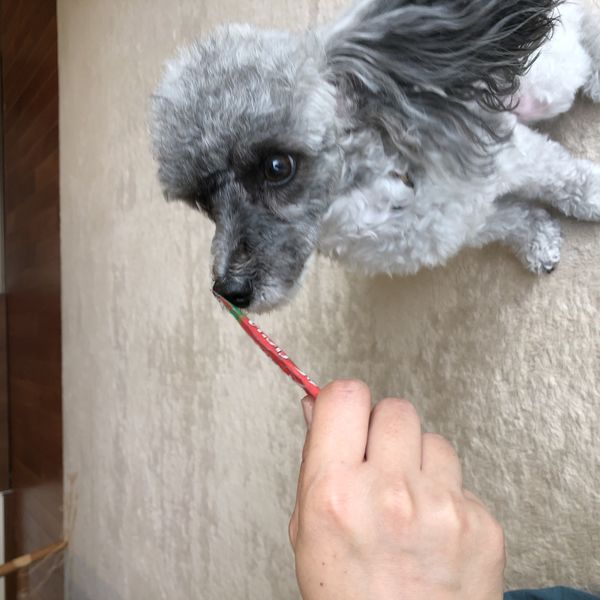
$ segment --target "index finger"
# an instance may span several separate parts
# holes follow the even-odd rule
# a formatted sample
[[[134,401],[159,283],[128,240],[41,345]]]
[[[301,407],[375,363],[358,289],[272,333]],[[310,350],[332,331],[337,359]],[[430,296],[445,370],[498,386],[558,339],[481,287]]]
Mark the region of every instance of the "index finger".
[[[361,464],[364,460],[368,433],[371,404],[370,389],[361,381],[336,381],[324,388],[320,393],[314,404],[313,418],[309,433],[305,457],[305,473],[315,472],[323,463]]]

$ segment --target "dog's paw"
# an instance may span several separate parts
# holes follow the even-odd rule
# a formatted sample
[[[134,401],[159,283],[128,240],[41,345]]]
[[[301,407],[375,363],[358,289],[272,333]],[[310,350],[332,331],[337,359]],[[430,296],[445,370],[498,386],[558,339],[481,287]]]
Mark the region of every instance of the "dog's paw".
[[[539,209],[533,215],[531,236],[521,253],[521,258],[526,267],[532,272],[536,274],[547,274],[554,271],[560,260],[560,252],[562,244],[562,236],[559,222],[551,217],[546,211]]]
[[[576,161],[576,172],[563,191],[563,195],[559,202],[552,203],[564,214],[582,221],[600,222],[600,165],[585,159],[580,159]]]

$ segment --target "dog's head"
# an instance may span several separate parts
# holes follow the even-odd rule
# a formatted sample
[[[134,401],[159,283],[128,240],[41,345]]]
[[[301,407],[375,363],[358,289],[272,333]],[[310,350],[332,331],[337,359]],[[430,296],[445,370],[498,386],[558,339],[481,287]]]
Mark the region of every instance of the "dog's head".
[[[341,164],[340,154],[335,145],[336,101],[334,88],[324,80],[317,39],[280,33],[262,32],[244,26],[230,26],[216,31],[210,39],[185,50],[168,66],[166,74],[153,99],[153,132],[161,182],[168,196],[183,200],[206,214],[216,225],[212,250],[215,290],[238,306],[259,310],[278,304],[290,295],[317,243],[321,218],[327,207]]]
[[[559,0],[362,0],[337,22],[315,33],[293,34],[262,31],[246,26],[224,26],[203,42],[197,42],[170,62],[152,101],[152,132],[161,183],[168,197],[182,200],[205,213],[216,225],[212,251],[215,290],[234,304],[258,311],[274,307],[291,295],[317,242],[323,215],[342,188],[365,183],[365,175],[377,177],[376,168],[348,168],[347,154],[341,150],[340,134],[351,147],[353,131],[368,128],[379,130],[388,151],[397,153],[416,168],[464,168],[489,155],[488,141],[496,142],[503,136],[483,114],[506,109],[504,100],[511,97],[534,52],[546,38],[553,24],[552,11]],[[349,180],[359,171],[363,182]]]

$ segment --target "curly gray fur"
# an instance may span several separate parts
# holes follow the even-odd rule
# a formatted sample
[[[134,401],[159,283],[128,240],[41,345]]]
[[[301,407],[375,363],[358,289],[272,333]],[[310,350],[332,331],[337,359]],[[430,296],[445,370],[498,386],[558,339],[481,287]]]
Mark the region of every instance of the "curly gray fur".
[[[152,137],[161,183],[168,197],[180,199],[204,211],[215,223],[214,278],[252,279],[255,307],[273,305],[286,298],[297,283],[308,258],[318,244],[321,220],[336,195],[380,176],[384,165],[393,161],[399,171],[483,169],[495,146],[507,133],[503,116],[521,76],[552,29],[554,0],[363,0],[333,25],[316,31],[297,34],[258,30],[248,26],[225,26],[183,51],[169,66],[152,100]],[[268,187],[261,172],[261,161],[273,151],[297,156],[298,170],[295,180],[285,187]],[[362,147],[366,139],[371,149]]]
[[[505,139],[509,132],[502,125],[503,121],[483,117],[477,106],[490,111],[509,110],[519,81],[534,60],[535,53],[551,33],[554,23],[554,10],[559,3],[555,0],[498,0],[476,1],[454,0],[363,0],[342,19],[323,31],[326,52],[333,80],[344,87],[344,94],[356,94],[359,117],[369,125],[382,128],[402,153],[419,163],[424,153],[437,149],[462,168],[482,167],[481,161],[490,158],[490,145]]]

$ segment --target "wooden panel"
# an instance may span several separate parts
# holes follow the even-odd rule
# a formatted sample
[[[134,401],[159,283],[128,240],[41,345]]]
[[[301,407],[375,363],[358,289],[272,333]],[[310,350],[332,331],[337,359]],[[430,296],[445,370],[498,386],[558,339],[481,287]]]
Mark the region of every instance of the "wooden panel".
[[[0,493],[9,489],[9,442],[8,407],[7,384],[7,357],[6,338],[7,334],[6,327],[6,300],[3,293],[0,297]]]
[[[58,122],[58,87],[56,3],[48,0],[1,0],[0,12],[3,96],[4,170],[4,231],[9,405],[11,446],[10,457],[12,492],[8,502],[7,551],[10,558],[62,539],[62,456],[61,367]],[[44,568],[35,569],[30,586],[36,591],[33,596],[49,600],[63,598],[62,569],[48,574]]]
[[[0,284],[1,288],[0,303],[0,493],[9,489],[9,438],[7,378],[7,354],[6,305],[6,299],[4,293],[4,261],[2,244],[0,255]],[[3,159],[2,106],[0,102],[0,206],[3,207],[3,192],[4,188],[3,169]],[[2,98],[2,77],[0,77],[0,98]],[[2,70],[1,52],[0,54],[0,74]],[[3,227],[0,225],[0,232],[3,239]]]

